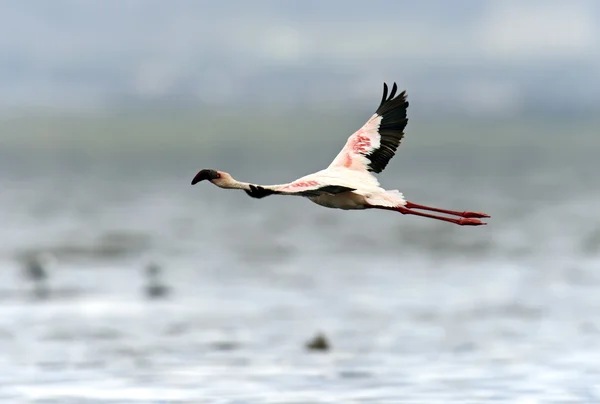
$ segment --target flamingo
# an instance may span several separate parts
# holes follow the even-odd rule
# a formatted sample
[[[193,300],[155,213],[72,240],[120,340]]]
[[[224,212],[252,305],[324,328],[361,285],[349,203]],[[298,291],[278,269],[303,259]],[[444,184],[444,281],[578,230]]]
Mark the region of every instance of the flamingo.
[[[47,299],[50,295],[50,291],[48,283],[48,274],[47,267],[53,263],[53,258],[50,254],[44,253],[40,253],[38,254],[30,254],[24,257],[22,262],[23,270],[23,276],[33,283],[33,296],[38,299]]]
[[[148,281],[149,281],[145,291],[148,298],[153,299],[162,298],[167,296],[170,292],[170,288],[167,286],[161,283],[160,279],[161,271],[161,267],[155,262],[151,262],[146,265],[145,271]]]
[[[349,210],[382,209],[439,220],[462,226],[478,226],[487,224],[479,219],[491,217],[484,213],[443,209],[414,203],[406,200],[400,191],[383,189],[374,175],[382,172],[394,155],[404,136],[404,131],[408,121],[407,116],[408,104],[406,90],[395,96],[398,89],[395,82],[388,97],[388,86],[384,82],[382,99],[376,111],[365,124],[348,138],[343,148],[327,168],[300,178],[287,184],[269,185],[260,185],[237,181],[229,173],[212,169],[202,169],[196,174],[191,183],[193,185],[206,180],[221,188],[244,190],[251,198],[262,198],[272,195],[285,195],[305,197],[318,205],[330,208]],[[419,211],[435,212],[457,217],[448,217]]]

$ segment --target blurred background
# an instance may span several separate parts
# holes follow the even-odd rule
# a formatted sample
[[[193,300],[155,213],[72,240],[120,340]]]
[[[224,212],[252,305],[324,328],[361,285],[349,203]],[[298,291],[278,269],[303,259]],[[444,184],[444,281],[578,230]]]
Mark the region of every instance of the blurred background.
[[[338,402],[596,402],[600,396],[599,254],[600,250],[600,137],[600,2],[588,1],[288,1],[19,1],[0,1],[0,398],[5,402],[333,403]],[[384,80],[408,91],[409,121],[402,147],[379,178],[384,188],[401,190],[411,202],[491,214],[488,227],[471,228],[386,212],[347,212],[322,208],[302,198],[273,197],[257,200],[205,184],[190,186],[191,179],[202,167],[228,171],[239,180],[263,184],[283,183],[326,167],[353,133],[369,118],[379,104]],[[305,343],[321,331],[331,346],[319,354],[305,351]]]

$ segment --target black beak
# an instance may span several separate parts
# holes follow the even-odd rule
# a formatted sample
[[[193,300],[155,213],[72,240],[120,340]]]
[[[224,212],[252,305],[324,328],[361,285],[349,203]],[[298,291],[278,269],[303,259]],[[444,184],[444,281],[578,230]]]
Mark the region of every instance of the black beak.
[[[208,169],[204,169],[200,171],[199,171],[193,179],[190,185],[194,185],[199,182],[205,180],[213,180],[219,178],[219,176],[216,170]]]

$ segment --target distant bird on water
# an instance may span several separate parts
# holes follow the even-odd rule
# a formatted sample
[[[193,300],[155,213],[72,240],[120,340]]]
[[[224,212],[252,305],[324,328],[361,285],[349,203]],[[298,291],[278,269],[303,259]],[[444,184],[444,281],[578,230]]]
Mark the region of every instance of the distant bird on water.
[[[237,181],[228,173],[211,169],[204,169],[198,172],[192,181],[192,185],[204,180],[208,180],[219,188],[244,190],[252,198],[261,198],[275,194],[307,197],[313,202],[324,207],[348,210],[379,209],[388,210],[440,220],[463,226],[487,225],[478,218],[490,218],[488,214],[468,211],[457,211],[437,208],[418,204],[407,201],[399,190],[386,190],[382,188],[373,173],[381,173],[394,155],[404,136],[404,130],[408,122],[407,115],[408,103],[405,90],[396,97],[397,87],[395,82],[388,97],[388,86],[384,83],[383,96],[380,104],[374,115],[357,131],[349,137],[344,147],[329,166],[325,169],[298,179],[287,184],[271,185],[259,185]],[[418,210],[430,211],[459,217],[453,218],[420,212]]]
[[[145,289],[145,293],[148,298],[153,299],[166,298],[170,293],[170,288],[167,286],[161,283],[159,277],[161,272],[161,268],[157,263],[151,262],[146,266],[145,271],[148,281],[148,283]]]
[[[48,283],[48,276],[47,267],[53,262],[53,258],[48,254],[30,254],[24,258],[22,263],[23,269],[23,275],[26,280],[32,282],[33,286],[33,297],[37,299],[46,299],[50,297],[50,291]]]

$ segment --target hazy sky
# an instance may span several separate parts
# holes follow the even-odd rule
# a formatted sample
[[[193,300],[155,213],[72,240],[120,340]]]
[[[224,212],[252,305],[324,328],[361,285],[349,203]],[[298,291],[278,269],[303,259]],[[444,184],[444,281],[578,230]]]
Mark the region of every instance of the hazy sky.
[[[213,103],[237,101],[275,103],[319,103],[348,101],[372,104],[373,94],[380,91],[382,80],[396,81],[415,98],[431,106],[448,105],[450,97],[455,105],[485,111],[509,111],[527,103],[552,103],[559,93],[571,104],[598,105],[600,98],[600,1],[501,0],[497,1],[446,0],[424,1],[362,1],[350,0],[271,1],[57,0],[0,1],[0,102],[4,105],[44,105],[93,103],[122,97],[147,98],[170,96]]]

